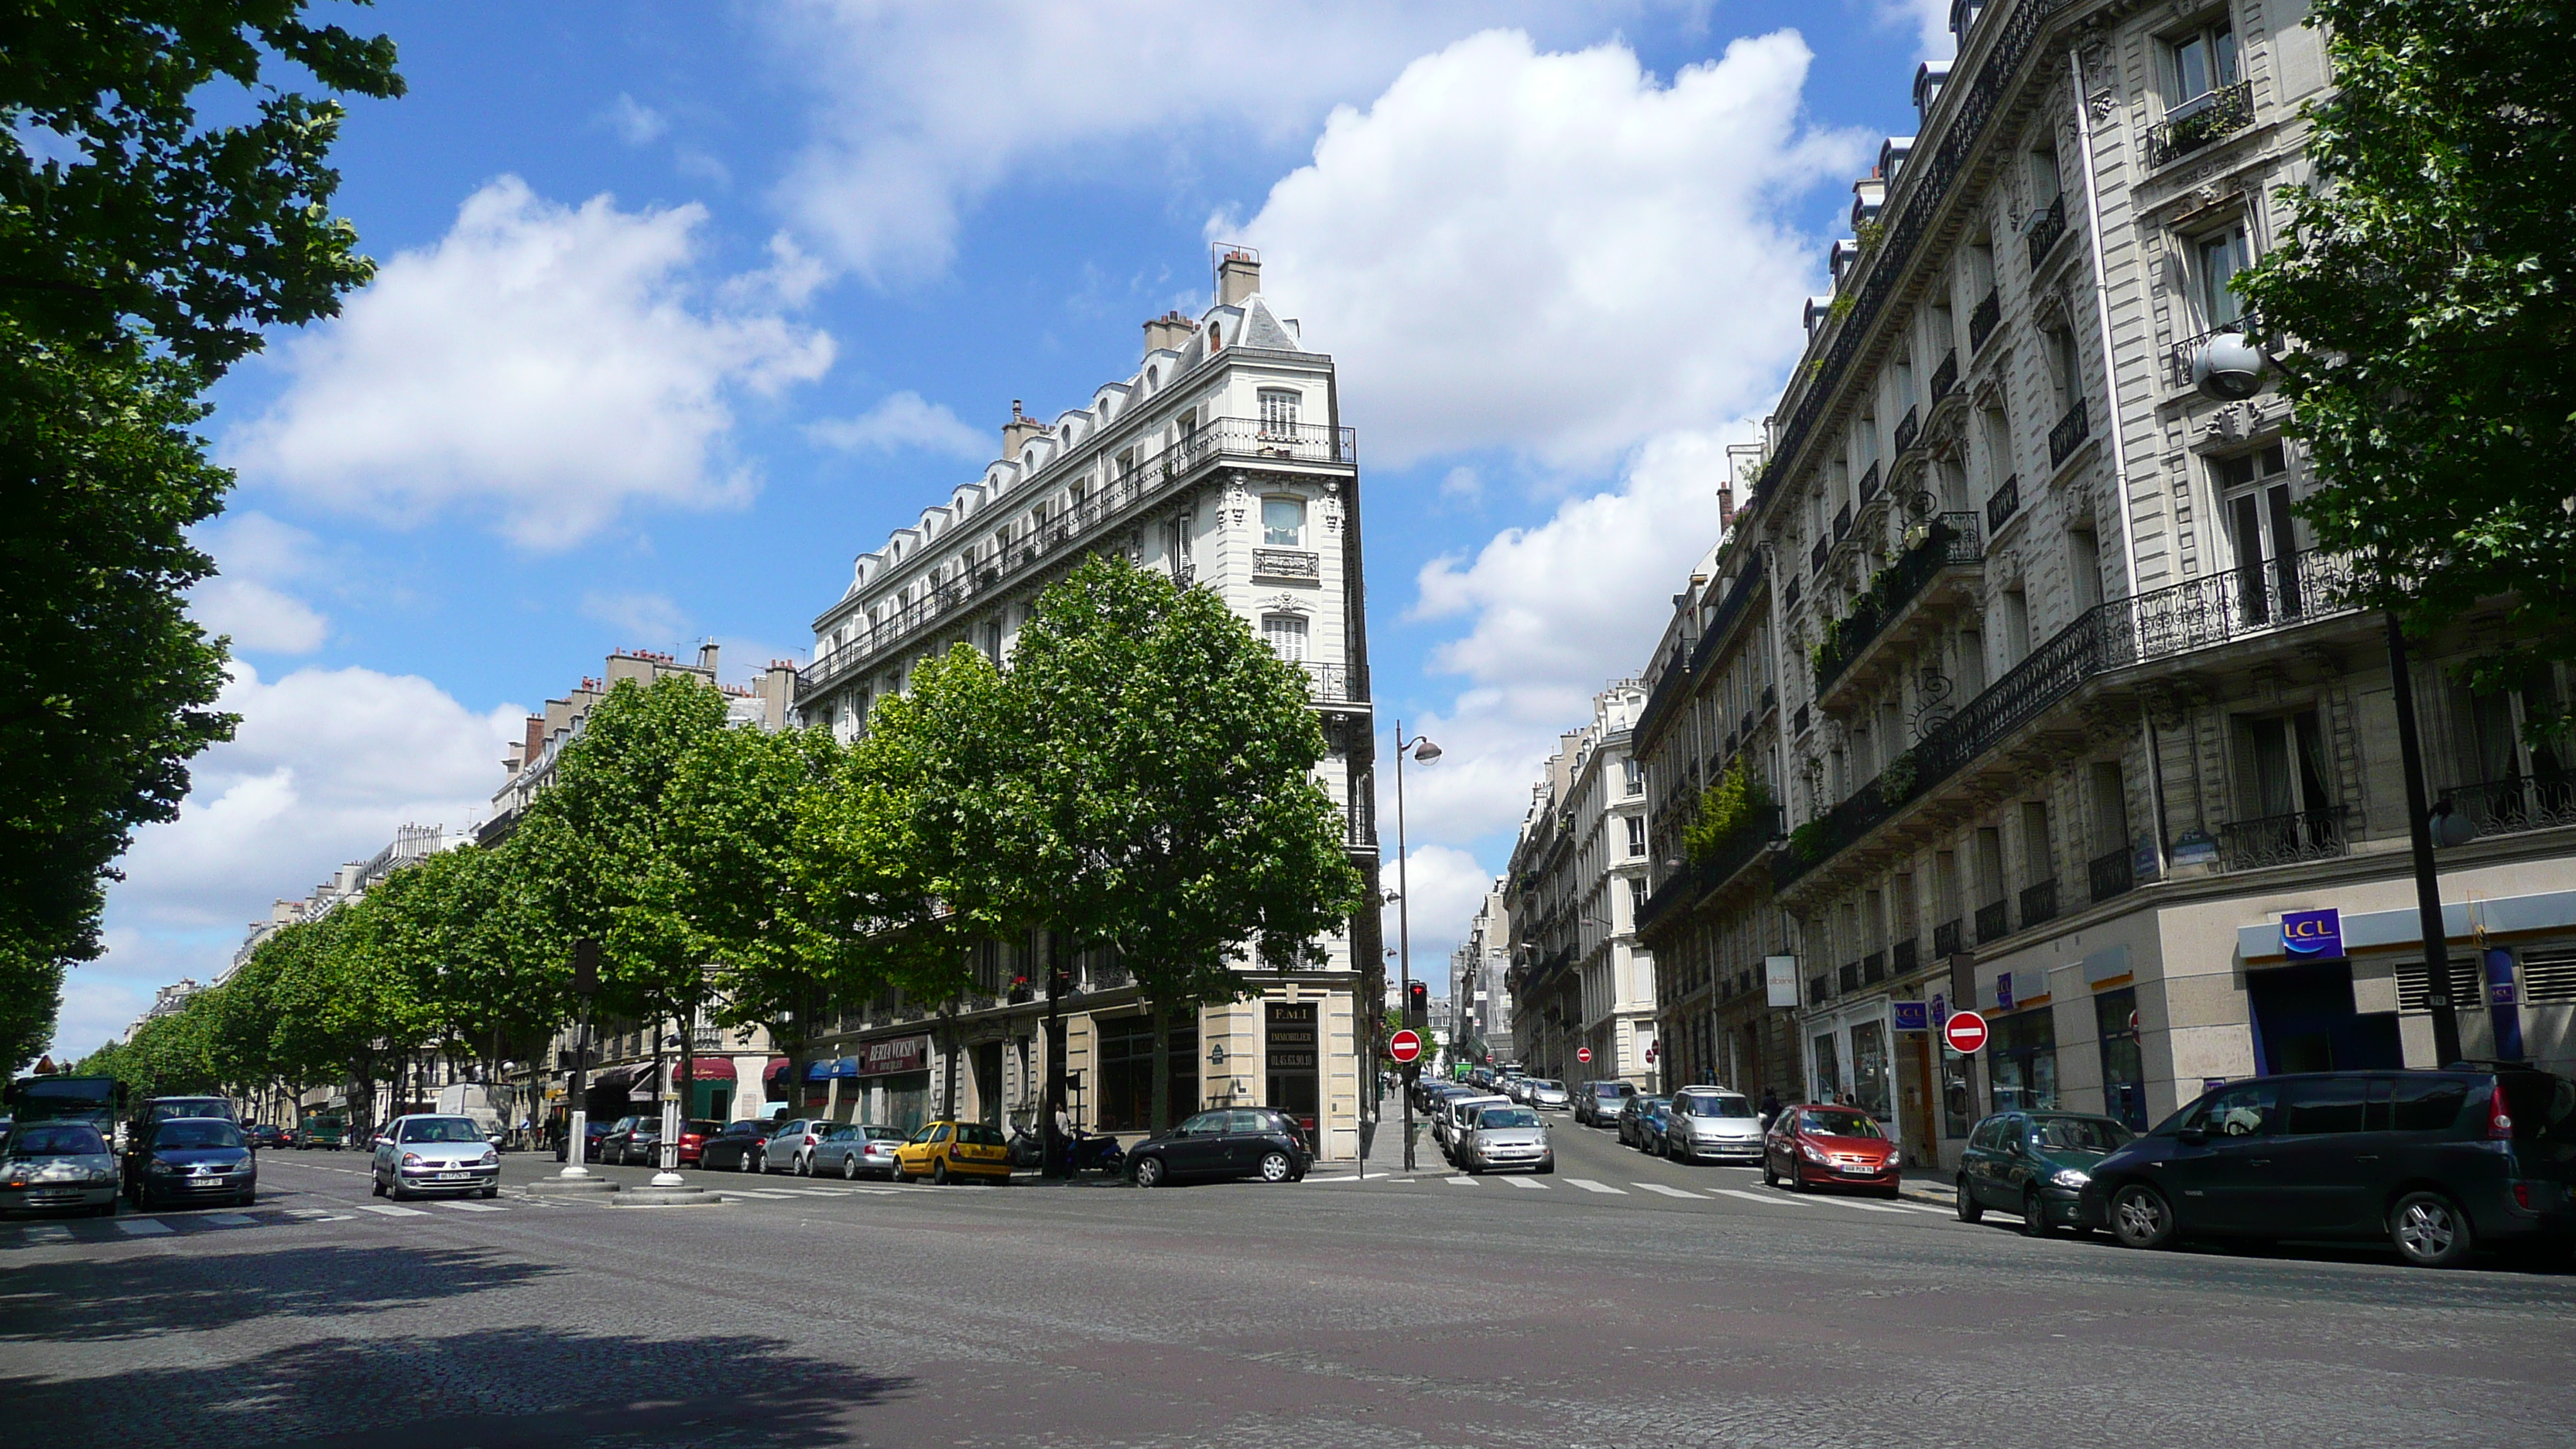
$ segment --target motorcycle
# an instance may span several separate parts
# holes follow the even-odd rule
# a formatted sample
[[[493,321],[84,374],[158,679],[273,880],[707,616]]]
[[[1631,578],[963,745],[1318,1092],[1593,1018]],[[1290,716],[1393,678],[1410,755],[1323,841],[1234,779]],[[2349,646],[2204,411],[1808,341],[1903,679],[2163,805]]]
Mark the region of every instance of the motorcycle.
[[[1095,1170],[1114,1177],[1123,1174],[1126,1158],[1125,1152],[1115,1137],[1107,1134],[1095,1134],[1078,1130],[1066,1143],[1068,1172],[1075,1174]]]

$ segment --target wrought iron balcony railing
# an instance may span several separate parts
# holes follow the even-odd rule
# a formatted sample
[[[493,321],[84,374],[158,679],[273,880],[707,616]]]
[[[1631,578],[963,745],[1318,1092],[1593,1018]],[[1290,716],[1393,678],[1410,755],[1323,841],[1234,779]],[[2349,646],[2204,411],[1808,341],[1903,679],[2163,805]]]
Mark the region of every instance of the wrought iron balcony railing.
[[[2348,850],[2347,822],[2350,807],[2339,805],[2221,824],[2218,842],[2221,863],[2226,870],[2243,870],[2344,856]]]
[[[2035,273],[2068,230],[2066,196],[2061,192],[2050,205],[2034,217],[2026,233],[2030,266]]]
[[[1876,579],[1870,592],[1855,602],[1852,613],[1838,623],[1830,646],[1818,653],[1816,687],[1822,693],[1873,643],[1881,632],[1946,568],[1976,563],[1982,558],[1980,541],[1973,514],[1942,514],[1931,522],[1922,541],[1914,545]]]
[[[2006,479],[1987,499],[1985,510],[1989,535],[1996,532],[2019,510],[2018,479],[2015,475]]]
[[[1841,991],[1847,993],[1859,990],[1862,984],[1862,963],[1858,961],[1843,963],[1838,972],[1838,980]]]
[[[2186,101],[2166,112],[2165,120],[2149,130],[2150,166],[2159,166],[2207,146],[2250,125],[2254,117],[2250,78],[2216,89]]]
[[[2049,436],[2049,449],[2052,469],[2061,464],[2081,446],[2090,435],[2089,416],[2086,398],[2080,396],[2053,427]]]
[[[1941,361],[1935,368],[1930,379],[1928,396],[1932,403],[1937,404],[1947,396],[1956,386],[1958,374],[1958,356],[1954,347],[1945,353]]]
[[[1971,313],[1969,331],[1972,355],[1978,351],[2000,323],[2000,301],[1998,291],[1991,290],[1976,304]]]
[[[1896,456],[1901,457],[1920,439],[1920,407],[1910,406],[1893,431],[1893,447]]]
[[[1865,956],[1860,963],[1862,985],[1876,985],[1886,979],[1887,973],[1886,956],[1884,952],[1872,952]]]
[[[1881,491],[1881,468],[1879,463],[1873,462],[1862,476],[1858,486],[1857,495],[1859,506],[1865,510],[1877,499]],[[1908,421],[1913,415],[1909,412]]]
[[[1644,933],[1675,910],[1732,879],[1781,836],[1781,814],[1776,805],[1760,811],[1704,855],[1693,857],[1652,893],[1637,914],[1636,930]]]
[[[2054,918],[2059,910],[2058,880],[2050,879],[2025,888],[2019,897],[2022,927],[2026,929]]]
[[[1919,944],[1917,938],[1909,937],[1896,943],[1891,952],[1891,974],[1901,977],[1919,968]]]
[[[1978,943],[1983,944],[2000,939],[2009,933],[2009,901],[1999,900],[1977,908],[1974,918]]]
[[[2123,847],[2093,858],[2088,864],[2088,871],[2091,901],[2098,903],[2114,898],[2131,890],[2135,884],[2133,854],[2129,848]]]
[[[1300,666],[1309,677],[1312,698],[1321,701],[1352,702],[1365,701],[1365,690],[1357,688],[1357,673],[1345,664],[1310,661],[1299,661]]]
[[[2436,812],[2446,810],[2469,821],[2479,837],[2576,826],[2576,776],[2562,772],[2544,776],[2511,778],[2455,787],[2442,792]]]
[[[1936,958],[1945,958],[1956,954],[1962,949],[1962,922],[1956,918],[1936,925],[1933,935],[1933,947]]]
[[[2177,390],[2193,386],[2191,371],[2194,358],[2201,347],[2216,337],[2231,334],[2261,335],[2261,325],[2257,314],[2248,313],[2176,341],[2167,356],[2170,385]]]

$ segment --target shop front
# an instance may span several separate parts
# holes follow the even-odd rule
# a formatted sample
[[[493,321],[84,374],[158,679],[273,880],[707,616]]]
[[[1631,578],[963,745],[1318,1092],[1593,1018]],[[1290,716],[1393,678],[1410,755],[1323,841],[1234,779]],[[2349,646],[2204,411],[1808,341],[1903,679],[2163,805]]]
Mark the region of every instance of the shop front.
[[[925,1033],[862,1042],[850,1060],[856,1093],[850,1119],[911,1133],[930,1119],[932,1092],[930,1035]]]
[[[1902,1070],[1901,1049],[1906,1034],[1898,1031],[1897,1008],[1920,1003],[1894,1003],[1884,994],[1840,1003],[1809,1015],[1809,1100],[1856,1106],[1878,1121],[1894,1141],[1906,1144],[1910,1115],[1900,1086]]]
[[[692,1056],[687,1064],[688,1077],[684,1117],[722,1122],[732,1120],[730,1114],[736,1096],[737,1070],[734,1059],[726,1056]]]

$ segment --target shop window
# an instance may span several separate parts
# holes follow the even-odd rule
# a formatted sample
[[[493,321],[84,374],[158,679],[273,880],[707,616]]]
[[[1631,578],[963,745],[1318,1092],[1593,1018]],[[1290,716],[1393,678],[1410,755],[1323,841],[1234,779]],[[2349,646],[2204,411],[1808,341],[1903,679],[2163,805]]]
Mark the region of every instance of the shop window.
[[[1097,1065],[1096,1127],[1111,1131],[1143,1131],[1151,1127],[1154,1042],[1151,1016],[1095,1020],[1095,1050]],[[1195,1020],[1175,1021],[1170,1029],[1168,1082],[1171,1120],[1177,1121],[1199,1107],[1198,1030]]]
[[[1885,1026],[1883,1022],[1871,1021],[1855,1025],[1851,1031],[1853,1103],[1883,1123],[1891,1121],[1893,1108],[1892,1069]]]
[[[1993,1106],[1996,1111],[2049,1111],[2058,1109],[2057,1064],[2052,1009],[2043,1008],[2002,1017],[1995,1023],[1990,1051],[1993,1080]]]
[[[1817,1036],[1813,1039],[1816,1100],[1823,1102],[1839,1102],[1841,1095],[1838,1046],[1835,1037],[1829,1033]]]
[[[2101,1051],[2106,1114],[2143,1133],[2148,1127],[2144,1091],[2144,1073],[2135,988],[2125,988],[2099,994],[2094,998]]]

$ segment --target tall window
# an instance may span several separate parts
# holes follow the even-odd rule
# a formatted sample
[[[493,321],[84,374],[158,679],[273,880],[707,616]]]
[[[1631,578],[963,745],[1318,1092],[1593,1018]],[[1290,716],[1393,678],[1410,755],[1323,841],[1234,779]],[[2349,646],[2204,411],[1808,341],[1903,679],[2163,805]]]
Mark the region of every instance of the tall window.
[[[1303,499],[1289,496],[1266,497],[1261,505],[1265,544],[1274,547],[1303,547],[1307,505]]]
[[[2287,716],[2242,720],[2239,746],[2243,752],[2249,810],[2257,817],[2275,817],[2326,810],[2334,804],[2330,784],[2332,766],[2325,753],[2318,716],[2312,708]]]
[[[2169,43],[2175,101],[2166,109],[2169,117],[2185,116],[2210,106],[2214,92],[2235,84],[2239,77],[2236,44],[2231,23],[2224,18]]]
[[[1300,422],[1301,393],[1288,389],[1261,389],[1258,394],[1261,430],[1266,435],[1288,436],[1292,434]]]
[[[1626,816],[1627,854],[1631,857],[1643,857],[1647,852],[1647,824],[1643,816]]]
[[[1306,660],[1309,631],[1308,620],[1302,616],[1290,614],[1270,614],[1263,617],[1263,635],[1279,658],[1294,662]]]
[[[2194,244],[2194,268],[2198,303],[2208,327],[2215,329],[2238,321],[2244,313],[2241,299],[2228,287],[2234,275],[2251,267],[2250,245],[2246,229],[2240,225],[2197,240]]]
[[[1634,757],[1626,757],[1623,761],[1625,792],[1630,795],[1642,794],[1644,786],[1642,766]]]
[[[2222,494],[2222,515],[2229,529],[2237,576],[2236,605],[2244,623],[2257,625],[2302,615],[2304,602],[2295,567],[2303,526],[2294,514],[2284,448],[2278,442],[2255,452],[2213,461],[2212,470]]]

